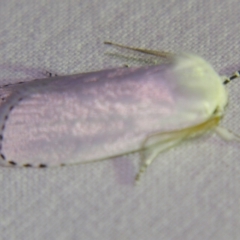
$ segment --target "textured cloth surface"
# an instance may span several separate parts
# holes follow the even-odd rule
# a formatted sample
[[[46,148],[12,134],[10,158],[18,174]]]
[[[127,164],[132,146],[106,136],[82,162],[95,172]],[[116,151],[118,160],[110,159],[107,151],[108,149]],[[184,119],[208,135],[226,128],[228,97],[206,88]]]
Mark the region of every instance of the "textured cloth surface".
[[[213,135],[186,142],[160,155],[149,168],[138,186],[134,186],[134,177],[138,169],[139,159],[138,155],[125,156],[112,160],[64,168],[48,169],[26,169],[0,168],[0,235],[2,240],[75,239],[125,239],[151,240],[164,239],[198,240],[207,239],[237,239],[240,234],[240,161],[238,144],[225,142]],[[237,0],[223,1],[219,0],[209,1],[185,0],[187,1],[167,0],[114,1],[110,0],[95,1],[79,0],[2,0],[0,4],[0,57],[0,84],[29,80],[44,77],[45,70],[66,75],[80,72],[97,70],[125,64],[140,65],[136,60],[115,56],[119,52],[102,44],[106,40],[134,46],[173,51],[188,51],[197,53],[207,59],[221,75],[229,75],[234,71],[239,70],[240,63],[239,50],[239,34],[240,30],[239,19],[240,6]],[[229,105],[224,118],[221,124],[240,134],[239,117],[240,119],[239,96],[240,85],[237,80],[227,86],[229,93]]]

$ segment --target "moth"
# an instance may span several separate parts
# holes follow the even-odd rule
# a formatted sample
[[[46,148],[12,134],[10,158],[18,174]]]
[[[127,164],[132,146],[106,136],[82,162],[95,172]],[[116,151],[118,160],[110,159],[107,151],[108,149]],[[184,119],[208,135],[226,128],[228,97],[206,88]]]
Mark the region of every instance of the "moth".
[[[5,85],[0,88],[0,94],[2,101],[0,107],[0,130],[1,150],[0,157],[1,165],[19,167],[42,167],[62,166],[101,160],[138,152],[141,160],[140,168],[136,176],[136,181],[139,181],[141,175],[159,154],[177,145],[185,140],[199,136],[210,131],[215,132],[225,140],[240,140],[238,136],[219,125],[228,102],[228,96],[224,85],[239,76],[239,71],[229,78],[221,77],[203,58],[191,53],[173,53],[129,47],[109,42],[104,42],[115,46],[144,53],[165,59],[164,63],[150,66],[110,69],[67,76],[57,76],[13,84]]]

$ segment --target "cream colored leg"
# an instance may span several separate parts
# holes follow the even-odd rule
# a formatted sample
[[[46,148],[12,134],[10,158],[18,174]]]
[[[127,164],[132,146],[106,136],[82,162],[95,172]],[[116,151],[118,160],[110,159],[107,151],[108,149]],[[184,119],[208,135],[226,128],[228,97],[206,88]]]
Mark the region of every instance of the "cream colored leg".
[[[150,152],[149,156],[145,157],[145,154],[143,154],[142,162],[140,168],[140,169],[135,178],[135,184],[138,184],[140,179],[142,175],[146,170],[149,165],[154,161],[161,152],[168,150],[174,146],[180,143],[186,136],[184,133],[182,136],[177,135],[176,138],[171,139],[166,141],[167,142],[160,142],[160,143],[153,146],[146,150],[144,151]]]
[[[239,136],[227,129],[219,126],[218,125],[215,129],[215,132],[222,138],[227,141],[240,141],[240,136]]]

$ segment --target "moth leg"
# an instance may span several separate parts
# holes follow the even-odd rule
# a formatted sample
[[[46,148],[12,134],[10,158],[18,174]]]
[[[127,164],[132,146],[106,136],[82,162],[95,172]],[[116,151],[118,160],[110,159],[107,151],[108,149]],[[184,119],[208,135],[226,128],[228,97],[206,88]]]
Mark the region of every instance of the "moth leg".
[[[215,132],[223,139],[227,141],[240,141],[240,136],[236,134],[225,128],[218,126],[215,128]]]
[[[145,172],[147,168],[160,153],[161,152],[157,149],[155,149],[151,152],[150,156],[147,156],[149,157],[143,160],[142,161],[141,165],[140,166],[139,172],[137,174],[135,178],[135,183],[138,184],[140,180],[140,178],[144,172]]]
[[[147,49],[131,47],[119,44],[106,41],[105,40],[104,44],[111,45],[118,47],[127,49],[139,52],[148,54],[160,57],[167,58],[168,58],[174,55],[173,53],[162,51],[151,50]]]
[[[179,136],[179,133],[173,134],[175,133],[171,133],[167,139],[164,135],[166,134],[159,134],[159,139],[157,143],[150,147],[144,146],[150,141],[151,143],[152,139],[150,138],[154,138],[158,137],[156,135],[148,137],[144,142],[143,150],[142,152],[141,159],[141,163],[139,171],[136,176],[135,179],[135,183],[138,183],[142,175],[146,170],[149,165],[158,157],[158,155],[164,151],[166,151],[180,143],[183,140],[187,137],[188,131],[184,132],[182,132]],[[147,156],[146,152],[150,152],[151,153]]]

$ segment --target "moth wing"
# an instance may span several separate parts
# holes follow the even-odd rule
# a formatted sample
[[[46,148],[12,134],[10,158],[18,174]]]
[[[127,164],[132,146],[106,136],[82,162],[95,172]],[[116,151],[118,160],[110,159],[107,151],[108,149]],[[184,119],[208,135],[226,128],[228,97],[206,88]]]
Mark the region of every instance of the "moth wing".
[[[203,91],[210,88],[203,82],[197,82],[195,89],[193,84],[184,83],[184,78],[181,78],[181,70],[170,64],[166,65],[137,68],[122,68],[70,76],[38,80],[33,81],[20,85],[14,85],[6,88],[7,97],[0,106],[1,150],[1,155],[5,162],[10,161],[11,164],[33,166],[57,166],[63,164],[71,164],[104,159],[140,150],[143,142],[146,137],[152,134],[181,129],[198,124],[207,120],[216,106],[215,102],[211,102]],[[211,92],[211,99],[214,99],[215,93]],[[209,106],[206,112],[206,102]]]

